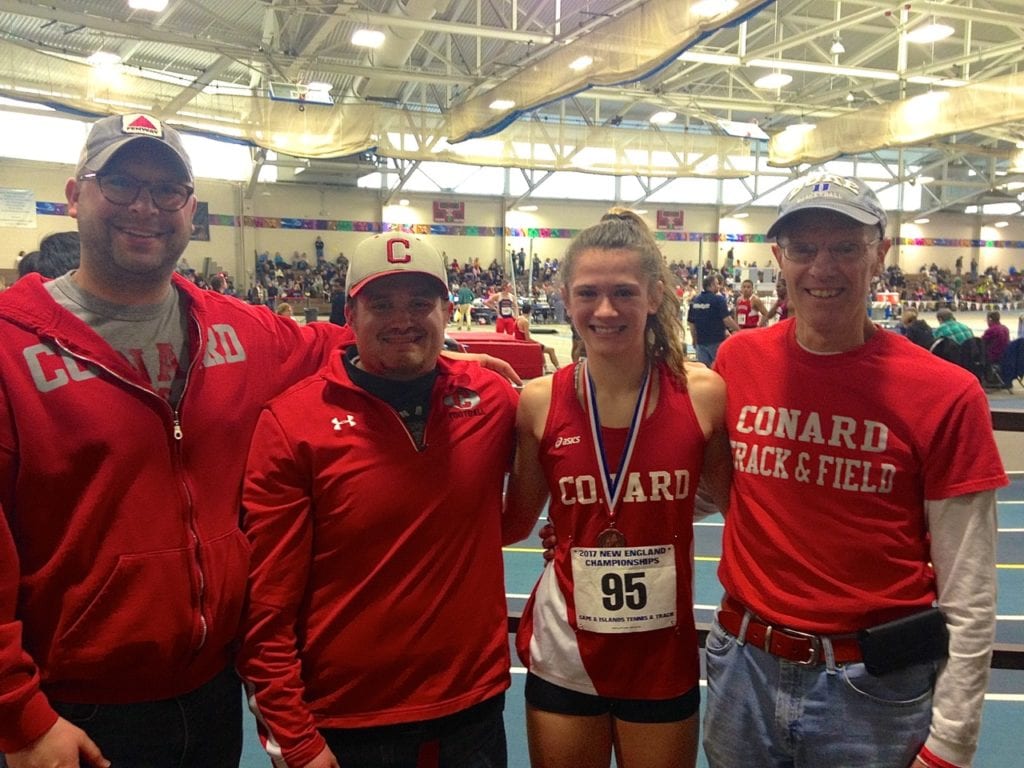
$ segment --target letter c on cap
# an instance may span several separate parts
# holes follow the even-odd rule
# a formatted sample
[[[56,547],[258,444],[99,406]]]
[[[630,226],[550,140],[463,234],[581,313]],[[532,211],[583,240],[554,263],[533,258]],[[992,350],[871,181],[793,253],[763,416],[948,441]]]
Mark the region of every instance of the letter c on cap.
[[[392,238],[387,241],[387,261],[390,263],[409,263],[411,260],[411,254],[409,251],[411,244],[408,239],[400,238]],[[399,249],[398,246],[403,246],[404,250]]]

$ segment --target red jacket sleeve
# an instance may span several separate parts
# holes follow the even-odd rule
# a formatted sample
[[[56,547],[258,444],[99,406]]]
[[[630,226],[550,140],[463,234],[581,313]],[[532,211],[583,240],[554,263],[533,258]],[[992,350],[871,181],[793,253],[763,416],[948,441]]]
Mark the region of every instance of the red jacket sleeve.
[[[16,614],[20,577],[19,559],[6,515],[0,510],[0,753],[14,752],[23,748],[44,734],[56,721],[57,715],[41,691],[38,669],[22,646],[21,624]],[[1,449],[3,464],[8,464],[6,452]]]
[[[243,489],[243,527],[251,546],[249,602],[242,620],[242,642],[236,666],[245,684],[265,748],[273,758],[280,754],[288,765],[300,765],[309,762],[326,746],[306,706],[295,629],[298,609],[302,603],[311,562],[312,540],[311,506],[302,468],[297,466],[286,437],[270,410],[264,410],[254,432]]]

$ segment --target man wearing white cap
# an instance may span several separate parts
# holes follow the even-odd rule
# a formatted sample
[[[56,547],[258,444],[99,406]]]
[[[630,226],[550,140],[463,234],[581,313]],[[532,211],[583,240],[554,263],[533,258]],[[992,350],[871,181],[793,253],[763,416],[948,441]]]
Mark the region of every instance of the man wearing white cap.
[[[178,133],[151,115],[102,117],[91,128],[75,174],[66,184],[69,214],[78,221],[81,247],[80,268],[50,282],[30,274],[0,295],[0,614],[0,765],[69,768],[83,763],[120,766],[236,768],[241,750],[241,694],[231,662],[248,575],[248,546],[237,522],[246,446],[264,402],[315,371],[338,345],[352,340],[349,331],[322,322],[305,326],[210,291],[201,291],[174,271],[189,240],[195,203],[193,170]]]
[[[439,357],[449,308],[446,268],[438,251],[423,239],[395,233],[374,236],[358,246],[348,267],[346,316],[357,344],[335,355],[321,371],[267,404],[254,433],[243,493],[243,526],[253,551],[249,598],[238,665],[267,751],[278,766],[449,766],[506,765],[502,710],[510,673],[500,537],[503,478],[511,458],[516,395],[506,380],[476,366]]]
[[[871,279],[881,271],[891,242],[885,235],[886,215],[873,192],[859,179],[825,175],[802,179],[783,202],[769,234],[797,316],[774,326],[730,337],[721,347],[714,366],[728,383],[726,422],[733,449],[733,485],[718,576],[727,592],[706,645],[709,691],[704,745],[711,768],[845,766],[969,766],[976,748],[995,626],[995,490],[1007,482],[993,438],[987,400],[974,377],[870,322],[866,308]],[[764,376],[749,376],[752,369],[774,372]]]

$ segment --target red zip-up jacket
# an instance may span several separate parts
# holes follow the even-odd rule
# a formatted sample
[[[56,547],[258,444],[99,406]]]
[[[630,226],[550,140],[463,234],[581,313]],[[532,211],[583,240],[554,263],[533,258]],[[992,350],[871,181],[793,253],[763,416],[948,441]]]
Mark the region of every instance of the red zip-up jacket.
[[[39,277],[31,274],[0,295],[0,603],[0,752],[17,751],[43,734],[57,719],[47,699],[84,703],[129,703],[177,696],[205,684],[229,663],[245,595],[249,548],[239,526],[240,489],[250,437],[263,404],[298,380],[316,372],[331,350],[352,339],[349,330],[323,323],[302,327],[265,309],[199,289],[175,275],[173,286],[185,297],[191,358],[180,404],[174,410],[129,363],[80,320],[53,302]]]
[[[339,353],[317,374],[269,403],[255,429],[243,490],[244,528],[254,550],[239,666],[265,747],[278,767],[305,765],[325,747],[317,728],[364,728],[425,721],[458,713],[502,693],[509,685],[509,654],[500,533],[503,479],[512,457],[516,394],[500,375],[466,362],[439,360],[422,445],[415,443],[393,407],[351,382]]]

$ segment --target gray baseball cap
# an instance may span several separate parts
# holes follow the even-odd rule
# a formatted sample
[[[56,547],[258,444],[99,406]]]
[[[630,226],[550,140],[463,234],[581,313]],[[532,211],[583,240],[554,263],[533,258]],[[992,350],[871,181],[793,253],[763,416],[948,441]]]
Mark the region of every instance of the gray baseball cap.
[[[145,140],[161,144],[169,150],[180,163],[189,184],[194,183],[194,178],[189,157],[183,146],[179,133],[153,116],[140,113],[108,116],[97,121],[92,127],[82,151],[76,171],[76,177],[86,172],[100,172],[111,158],[121,149],[133,141]]]
[[[829,174],[819,174],[804,178],[789,193],[779,206],[777,218],[767,232],[768,239],[777,237],[785,219],[798,212],[808,210],[826,210],[843,214],[862,224],[877,226],[884,237],[888,217],[874,192],[860,179]]]
[[[440,295],[447,297],[449,292],[447,270],[441,255],[434,246],[419,237],[398,232],[375,235],[363,241],[357,247],[347,269],[346,294],[353,297],[373,280],[395,274],[418,274],[435,279]]]

